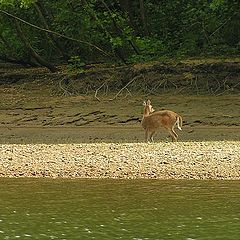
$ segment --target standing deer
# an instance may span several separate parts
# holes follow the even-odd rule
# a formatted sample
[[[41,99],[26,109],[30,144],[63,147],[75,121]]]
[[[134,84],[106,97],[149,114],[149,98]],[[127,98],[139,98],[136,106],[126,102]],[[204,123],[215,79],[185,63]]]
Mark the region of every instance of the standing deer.
[[[143,117],[141,123],[142,126],[145,131],[145,140],[146,142],[150,138],[151,141],[153,141],[153,136],[157,130],[161,127],[164,127],[169,133],[171,137],[173,142],[177,140],[178,136],[174,130],[175,125],[177,125],[178,129],[182,131],[182,117],[176,113],[172,111],[169,110],[155,111],[155,113],[150,100],[146,100],[148,101],[143,103],[144,107]]]

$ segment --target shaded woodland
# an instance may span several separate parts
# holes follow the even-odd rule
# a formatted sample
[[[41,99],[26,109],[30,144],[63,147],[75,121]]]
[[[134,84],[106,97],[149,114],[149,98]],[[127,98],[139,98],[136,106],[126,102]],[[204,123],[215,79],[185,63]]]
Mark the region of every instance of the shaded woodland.
[[[60,0],[56,1],[44,0],[0,0],[0,60],[4,62],[16,63],[26,66],[45,66],[52,72],[56,71],[56,65],[63,64],[68,64],[70,69],[77,69],[80,73],[88,63],[98,63],[128,64],[152,61],[163,61],[167,59],[179,59],[193,57],[207,58],[212,57],[234,57],[239,56],[240,44],[240,5],[238,0],[214,0],[210,1],[204,0],[197,1],[137,0]]]

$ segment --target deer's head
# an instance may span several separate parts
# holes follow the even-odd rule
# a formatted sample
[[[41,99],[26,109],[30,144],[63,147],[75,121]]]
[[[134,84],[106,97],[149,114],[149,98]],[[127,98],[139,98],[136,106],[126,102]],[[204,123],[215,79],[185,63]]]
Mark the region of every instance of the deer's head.
[[[148,99],[146,103],[144,100],[143,104],[144,108],[144,115],[147,115],[145,116],[149,115],[154,112],[154,110],[151,104],[151,101],[149,100]]]

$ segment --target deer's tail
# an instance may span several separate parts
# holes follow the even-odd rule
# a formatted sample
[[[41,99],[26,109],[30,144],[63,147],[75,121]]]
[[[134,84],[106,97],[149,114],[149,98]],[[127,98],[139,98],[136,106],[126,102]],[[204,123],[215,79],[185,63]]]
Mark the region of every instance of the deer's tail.
[[[182,131],[182,125],[183,121],[181,116],[179,115],[178,114],[176,122],[178,129]]]

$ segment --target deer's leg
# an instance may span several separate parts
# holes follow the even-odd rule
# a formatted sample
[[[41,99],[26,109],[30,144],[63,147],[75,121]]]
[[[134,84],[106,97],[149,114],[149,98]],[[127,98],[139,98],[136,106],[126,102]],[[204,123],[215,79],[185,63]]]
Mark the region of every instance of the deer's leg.
[[[153,136],[155,133],[155,131],[154,131],[150,133],[150,139],[153,143]]]
[[[178,136],[174,129],[174,125],[171,130],[173,133],[176,139],[177,142]]]
[[[145,141],[147,142],[148,141],[148,137],[149,133],[147,129],[145,131]]]
[[[171,129],[168,129],[170,135],[172,139],[172,143],[173,142],[177,141],[176,133]]]

